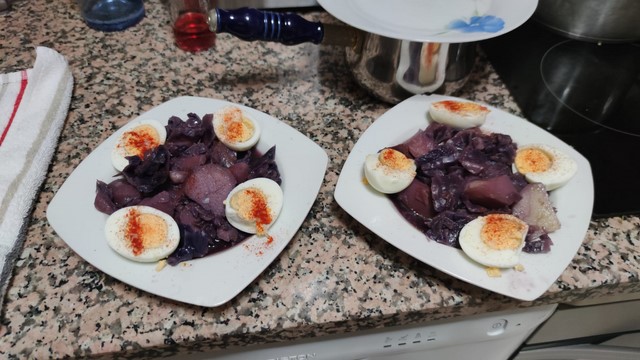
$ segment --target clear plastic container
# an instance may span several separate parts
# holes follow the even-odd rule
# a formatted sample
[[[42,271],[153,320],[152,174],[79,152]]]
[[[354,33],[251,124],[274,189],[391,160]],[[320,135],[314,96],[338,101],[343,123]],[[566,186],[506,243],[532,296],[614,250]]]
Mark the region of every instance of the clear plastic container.
[[[144,5],[142,0],[78,0],[81,10],[82,16],[88,26],[97,30],[104,31],[118,31],[123,30],[138,23],[145,15]]]

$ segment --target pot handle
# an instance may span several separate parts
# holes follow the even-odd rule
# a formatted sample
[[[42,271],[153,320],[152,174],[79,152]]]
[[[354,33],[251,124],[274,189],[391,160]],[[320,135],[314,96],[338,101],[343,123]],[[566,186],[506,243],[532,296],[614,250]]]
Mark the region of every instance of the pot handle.
[[[292,13],[280,13],[249,8],[226,10],[216,8],[209,11],[208,17],[209,27],[212,32],[219,33],[229,33],[243,40],[252,41],[258,40],[278,42],[287,45],[294,45],[306,42],[317,44],[321,43],[324,37],[324,26],[319,22],[312,22]]]

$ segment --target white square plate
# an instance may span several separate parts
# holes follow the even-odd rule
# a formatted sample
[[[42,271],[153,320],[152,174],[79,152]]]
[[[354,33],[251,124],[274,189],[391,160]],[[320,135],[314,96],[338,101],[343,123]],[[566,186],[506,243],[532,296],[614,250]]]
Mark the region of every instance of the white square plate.
[[[378,118],[365,132],[355,145],[345,163],[335,189],[335,199],[342,208],[358,221],[384,240],[417,259],[439,270],[469,283],[504,295],[523,300],[534,300],[546,291],[557,279],[571,261],[582,243],[590,222],[593,203],[593,182],[590,165],[584,157],[568,145],[549,133],[523,119],[492,107],[483,128],[492,132],[509,134],[517,144],[541,143],[553,146],[565,152],[578,162],[578,172],[567,185],[550,193],[550,198],[555,206],[562,228],[550,235],[554,244],[548,254],[522,254],[521,261],[525,271],[503,270],[501,277],[488,277],[484,267],[470,260],[461,250],[441,244],[429,239],[402,217],[389,199],[364,184],[363,166],[366,155],[377,152],[383,148],[404,142],[418,130],[426,128],[429,122],[427,112],[430,103],[446,99],[461,100],[453,97],[416,95],[400,103]]]
[[[265,238],[251,237],[240,244],[216,254],[189,261],[174,267],[168,265],[161,271],[155,271],[155,263],[148,264],[131,261],[120,256],[107,245],[104,233],[104,225],[108,216],[96,210],[93,205],[96,191],[96,179],[109,183],[116,173],[111,164],[110,152],[122,130],[118,130],[100,145],[82,161],[61,187],[49,205],[47,211],[48,221],[60,237],[79,255],[98,269],[121,281],[150,293],[182,302],[209,307],[218,306],[232,299],[249,284],[279,255],[300,227],[315,200],[323,180],[328,161],[327,153],[312,141],[291,127],[271,116],[251,108],[236,104],[258,122],[262,128],[262,136],[256,148],[263,153],[276,144],[276,162],[281,173],[284,202],[282,212],[268,232],[275,238],[271,244],[266,244]],[[139,116],[138,119],[155,119],[164,124],[174,115],[186,120],[187,113],[195,113],[201,117],[222,107],[235,104],[219,100],[194,97],[180,97],[162,104]]]

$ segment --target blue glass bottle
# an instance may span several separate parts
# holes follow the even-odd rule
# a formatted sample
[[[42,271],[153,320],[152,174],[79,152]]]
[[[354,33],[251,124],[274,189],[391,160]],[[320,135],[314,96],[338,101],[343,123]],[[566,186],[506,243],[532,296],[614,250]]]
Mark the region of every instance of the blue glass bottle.
[[[104,31],[120,31],[136,24],[144,17],[145,13],[143,0],[78,0],[83,18],[88,26],[97,30]]]

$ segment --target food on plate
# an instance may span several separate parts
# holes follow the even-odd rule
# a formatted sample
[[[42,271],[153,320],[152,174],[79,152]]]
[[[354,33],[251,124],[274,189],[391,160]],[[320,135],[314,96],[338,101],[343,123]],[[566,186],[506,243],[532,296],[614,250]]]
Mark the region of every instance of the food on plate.
[[[177,248],[180,236],[178,226],[174,219],[165,213],[149,206],[132,206],[119,209],[108,217],[105,227],[105,235],[109,246],[120,255],[129,259],[140,262],[154,262],[167,257]]]
[[[460,129],[465,129],[482,125],[490,111],[488,108],[479,104],[472,102],[453,100],[442,100],[444,101],[433,102],[431,103],[428,111],[433,121]]]
[[[111,156],[113,165],[118,171],[122,171],[129,163],[128,157],[134,156],[140,158],[142,158],[146,152],[156,148],[165,142],[167,136],[165,127],[155,120],[148,119],[134,122],[125,125],[124,129],[112,151]]]
[[[501,175],[484,179],[477,179],[466,182],[463,192],[463,196],[471,202],[490,208],[498,208],[512,205],[517,201],[521,200],[522,196],[507,174]]]
[[[275,221],[279,215],[283,205],[283,193],[281,187],[273,180],[266,178],[256,178],[244,182],[236,186],[228,195],[224,202],[226,218],[234,227],[246,233],[255,234],[262,236],[266,235],[266,231]]]
[[[375,189],[381,193],[390,194],[399,192],[408,187],[416,176],[416,165],[414,161],[398,151],[390,148],[386,148],[375,154],[370,154],[366,156],[364,167],[364,173],[368,183]]]
[[[491,214],[484,216],[479,216],[465,225],[460,232],[459,239],[461,248],[470,258],[479,263],[488,267],[505,268],[513,267],[518,264],[520,254],[524,246],[528,228],[527,224],[513,215],[505,214]]]
[[[527,180],[531,183],[541,183],[545,185],[548,192],[564,185],[574,176],[577,170],[577,163],[567,155],[561,151],[548,145],[540,144],[531,144],[520,147],[517,152],[514,165],[517,171],[524,175]]]
[[[209,163],[192,168],[183,185],[184,195],[207,211],[214,215],[221,216],[224,214],[224,200],[232,189],[237,185],[238,181],[231,170],[219,164],[213,163]]]
[[[416,164],[416,177],[411,185],[398,193],[388,195],[403,217],[425,234],[429,238],[447,245],[459,248],[458,234],[464,225],[479,216],[491,213],[511,213],[511,206],[520,199],[520,190],[528,184],[522,175],[513,172],[512,166],[517,147],[509,135],[495,133],[486,133],[477,127],[462,130],[433,121],[424,129],[412,136],[405,142],[391,147],[405,153],[407,157],[413,158]],[[430,144],[427,146],[415,146],[415,144]]]
[[[180,239],[178,246],[167,258],[167,264],[174,265],[189,260],[216,253],[236,245],[252,235],[236,228],[226,218],[224,201],[237,185],[256,178],[267,178],[279,185],[282,181],[275,159],[276,147],[273,146],[263,153],[254,146],[246,150],[236,151],[226,146],[214,133],[212,113],[201,117],[190,112],[185,120],[173,115],[166,126],[166,142],[144,153],[143,157],[130,157],[128,165],[108,183],[97,180],[97,189],[94,205],[97,210],[109,215],[122,208],[137,205],[149,206],[167,214],[178,224]]]
[[[216,135],[220,140],[224,144],[231,149],[237,151],[245,151],[254,146],[258,141],[261,134],[261,130],[259,124],[244,113],[240,108],[234,106],[230,106],[221,109],[214,114],[213,121],[213,127]]]
[[[488,277],[496,278],[501,277],[502,273],[500,268],[492,267],[487,267],[485,270],[486,273]]]
[[[519,201],[515,203],[512,209],[513,214],[526,222],[530,225],[542,228],[545,232],[550,233],[560,229],[561,225],[555,210],[544,185],[540,183],[534,183],[526,186],[520,191],[522,197]]]
[[[415,165],[415,176],[405,188],[395,193],[385,192],[403,217],[430,239],[455,248],[462,248],[462,241],[474,244],[469,252],[476,252],[469,258],[480,259],[479,249],[483,249],[481,254],[491,253],[467,238],[471,230],[466,229],[463,241],[461,230],[468,225],[476,232],[479,222],[486,221],[486,216],[503,215],[525,227],[518,226],[518,246],[506,248],[501,254],[512,252],[510,256],[499,254],[499,260],[476,260],[492,268],[513,267],[520,252],[533,253],[545,253],[550,251],[553,244],[549,234],[560,228],[560,222],[546,186],[540,182],[529,183],[523,174],[514,170],[519,147],[509,135],[486,131],[478,126],[464,127],[433,121],[403,142],[384,149],[392,149],[403,154],[402,159],[412,160]],[[465,102],[452,102],[471,108],[477,108]],[[436,109],[447,104],[447,101],[435,103]],[[547,147],[540,147],[547,152],[552,153]]]

